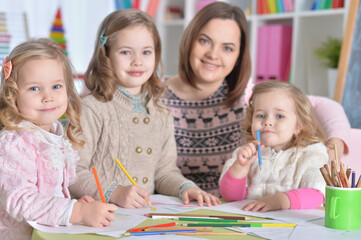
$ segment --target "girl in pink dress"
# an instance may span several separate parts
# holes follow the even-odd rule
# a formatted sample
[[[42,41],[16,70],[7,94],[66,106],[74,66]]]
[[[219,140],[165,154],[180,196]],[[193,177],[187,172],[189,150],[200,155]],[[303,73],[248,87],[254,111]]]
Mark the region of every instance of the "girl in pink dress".
[[[68,186],[76,180],[75,168],[79,157],[74,147],[80,148],[84,143],[76,138],[82,131],[79,120],[80,100],[74,88],[71,63],[59,45],[53,41],[48,39],[29,40],[17,46],[3,62],[1,76],[0,107],[0,239],[31,239],[32,228],[26,221],[34,221],[38,223],[51,226],[64,225],[81,222],[87,225],[96,227],[107,226],[116,219],[113,213],[118,208],[114,205],[98,202],[88,196],[84,196],[79,200],[72,200],[69,193]],[[65,114],[69,118],[69,123],[65,134],[62,126],[58,119]]]

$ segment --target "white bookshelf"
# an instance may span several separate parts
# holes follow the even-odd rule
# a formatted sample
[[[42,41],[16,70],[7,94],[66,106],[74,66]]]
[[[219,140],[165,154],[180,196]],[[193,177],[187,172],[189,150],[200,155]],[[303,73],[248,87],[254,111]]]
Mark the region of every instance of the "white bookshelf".
[[[314,53],[315,48],[319,47],[328,37],[334,37],[342,39],[348,14],[349,0],[344,0],[344,8],[338,9],[319,10],[315,11],[309,10],[315,0],[295,0],[295,7],[294,12],[260,15],[257,14],[257,1],[239,0],[224,0],[245,10],[248,8],[250,13],[247,17],[250,42],[250,47],[252,62],[252,79],[254,79],[256,66],[257,30],[259,26],[270,24],[288,24],[293,26],[292,35],[291,78],[291,82],[299,87],[308,94],[324,96],[327,96],[327,69],[319,64],[319,61]],[[196,4],[198,0],[161,0],[159,6],[157,13],[156,21],[162,40],[163,52],[164,76],[171,76],[177,74],[178,62],[178,55],[179,43],[184,29],[192,19],[196,11]],[[165,19],[166,11],[169,6],[182,8],[184,18],[171,20]]]

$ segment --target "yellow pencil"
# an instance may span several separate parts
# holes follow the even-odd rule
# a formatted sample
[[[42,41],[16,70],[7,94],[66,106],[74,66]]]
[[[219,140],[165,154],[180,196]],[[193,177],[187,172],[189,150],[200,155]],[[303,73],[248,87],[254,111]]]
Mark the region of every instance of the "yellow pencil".
[[[137,186],[136,182],[133,179],[129,174],[127,171],[116,157],[115,160],[119,166],[121,168],[128,178],[132,183],[133,185]],[[149,200],[148,202],[147,202],[153,211],[157,210],[155,209],[157,208],[154,208],[151,204]]]

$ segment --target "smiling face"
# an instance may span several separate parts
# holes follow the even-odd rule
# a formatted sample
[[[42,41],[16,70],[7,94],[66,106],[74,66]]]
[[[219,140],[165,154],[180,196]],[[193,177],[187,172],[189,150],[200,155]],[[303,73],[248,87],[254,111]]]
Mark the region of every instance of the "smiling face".
[[[117,33],[116,37],[110,48],[109,56],[114,73],[115,72],[119,85],[123,87],[132,94],[135,95],[139,94],[141,90],[141,86],[150,78],[154,70],[155,64],[155,56],[154,41],[151,32],[144,26],[139,25],[125,28]]]
[[[51,124],[58,120],[66,111],[68,104],[68,97],[67,95],[63,68],[62,64],[57,60],[53,59],[34,59],[28,61],[22,66],[20,68],[18,74],[18,84],[19,93],[16,102],[18,109],[24,119],[31,122],[49,132],[51,128]]]
[[[190,54],[190,63],[193,71],[196,77],[196,82],[202,83],[223,81],[226,76],[233,70],[239,55],[240,47],[240,41],[241,35],[239,27],[234,20],[226,19],[221,19],[215,18],[205,25],[201,31],[193,44],[191,53]]]
[[[301,129],[301,125],[297,122],[297,118],[294,101],[285,90],[273,90],[269,92],[260,93],[255,96],[253,104],[254,110],[252,122],[252,135],[256,140],[256,130],[260,130],[261,143],[271,147],[277,151],[287,149],[294,135],[299,133]]]

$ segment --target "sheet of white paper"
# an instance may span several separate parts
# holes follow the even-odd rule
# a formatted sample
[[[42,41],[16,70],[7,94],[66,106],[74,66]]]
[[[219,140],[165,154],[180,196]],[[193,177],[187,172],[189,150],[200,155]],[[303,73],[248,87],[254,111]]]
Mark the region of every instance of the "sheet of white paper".
[[[292,236],[288,239],[294,240],[315,239],[340,240],[338,239],[356,240],[360,240],[361,238],[361,230],[352,230],[348,231],[342,230],[337,230],[324,227],[320,226],[311,227],[307,227],[297,226],[291,235]]]
[[[199,208],[196,204],[196,202],[192,202],[188,205],[184,205],[181,199],[174,197],[161,195],[157,194],[158,195],[151,195],[150,197],[150,201],[153,207],[156,208],[156,211],[151,210],[150,206],[148,205],[142,208],[136,209],[132,209],[118,208],[118,213],[133,215],[143,216],[148,213],[179,213],[194,210]]]
[[[324,210],[315,209],[301,210],[291,210],[273,211],[265,212],[265,213],[245,211],[241,209],[251,200],[244,200],[242,201],[232,202],[223,204],[216,206],[211,207],[208,209],[214,210],[232,213],[252,216],[264,218],[271,218],[285,222],[292,223],[300,224],[308,221],[317,219],[324,218]]]
[[[255,227],[243,228],[234,227],[230,228],[226,228],[234,231],[246,233],[250,235],[268,239],[275,239],[279,240],[286,239],[290,239],[290,235],[291,237],[293,230],[294,232],[294,228],[284,227],[285,228],[277,227]]]
[[[115,237],[119,237],[123,234],[129,229],[134,227],[146,220],[146,217],[124,215],[116,214],[116,218],[117,220],[111,223],[111,226],[107,227],[97,228],[99,227],[91,227],[79,224],[75,224],[68,226],[63,226],[53,227],[41,225],[36,223],[32,221],[27,222],[34,228],[39,230],[43,232],[54,233],[80,234],[93,233]]]
[[[147,219],[149,219],[143,215],[149,213],[178,213],[197,209],[199,208],[196,204],[196,202],[193,202],[188,205],[184,205],[179,198],[161,195],[151,195],[150,200],[152,204],[157,210],[153,212],[148,205],[142,208],[138,209],[131,209],[119,208],[115,213],[117,220],[113,222],[110,227],[99,228],[95,228],[86,226],[79,224],[75,224],[68,226],[64,226],[52,227],[41,225],[31,221],[28,222],[34,228],[44,232],[55,233],[79,234],[94,233],[101,235],[105,235],[115,237],[119,237],[123,234],[129,229],[133,228]]]

